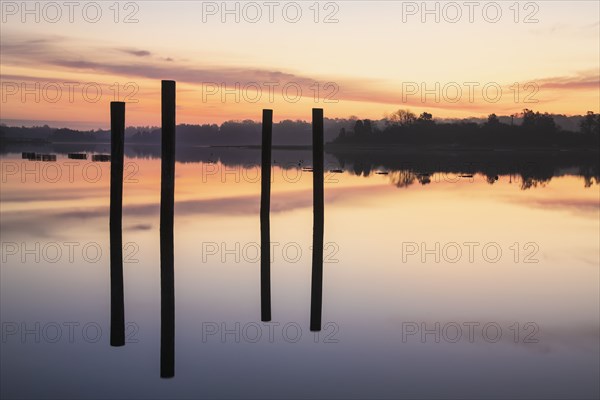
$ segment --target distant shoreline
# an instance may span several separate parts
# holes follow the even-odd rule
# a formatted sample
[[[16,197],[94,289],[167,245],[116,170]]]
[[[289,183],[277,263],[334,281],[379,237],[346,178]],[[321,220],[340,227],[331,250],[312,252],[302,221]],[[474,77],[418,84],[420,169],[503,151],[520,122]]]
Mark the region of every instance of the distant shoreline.
[[[518,152],[522,153],[533,152],[600,152],[600,148],[596,147],[582,146],[530,146],[516,147],[504,146],[495,148],[486,146],[442,145],[433,144],[429,145],[378,145],[325,143],[325,151],[331,153],[360,153],[369,152],[386,153],[441,152]],[[1,138],[0,145],[54,145],[110,145],[109,141],[51,141],[43,139],[23,139]],[[226,148],[260,150],[262,145],[248,144],[210,145],[197,145],[178,142],[177,146],[185,146],[189,148],[201,148],[228,149]],[[283,150],[310,150],[312,145],[273,145],[272,149]],[[156,143],[146,143],[126,142],[125,147],[161,147]]]

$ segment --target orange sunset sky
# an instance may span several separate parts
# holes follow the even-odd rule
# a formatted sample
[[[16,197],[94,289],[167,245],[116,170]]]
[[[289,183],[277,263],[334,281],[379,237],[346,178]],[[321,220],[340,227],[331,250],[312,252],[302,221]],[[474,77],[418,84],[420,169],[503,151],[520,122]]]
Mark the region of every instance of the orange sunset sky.
[[[178,123],[217,123],[233,119],[259,119],[261,108],[274,108],[274,119],[309,119],[311,107],[323,107],[328,118],[352,116],[377,119],[400,108],[430,112],[437,118],[481,117],[493,112],[506,116],[526,108],[570,115],[600,110],[600,9],[598,1],[475,2],[471,9],[461,2],[340,1],[334,2],[243,2],[157,1],[80,3],[71,10],[62,3],[2,2],[1,44],[1,121],[8,125],[32,125],[46,123],[55,127],[108,128],[108,103],[112,100],[127,100],[127,125],[160,125],[160,79],[176,79],[178,86]]]

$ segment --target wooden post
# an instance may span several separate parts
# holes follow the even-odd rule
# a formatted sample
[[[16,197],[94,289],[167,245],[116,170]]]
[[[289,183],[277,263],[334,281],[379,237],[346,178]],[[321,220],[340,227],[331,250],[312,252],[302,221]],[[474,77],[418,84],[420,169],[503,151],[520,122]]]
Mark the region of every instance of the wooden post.
[[[323,271],[323,248],[324,226],[324,138],[323,109],[313,109],[312,114],[313,142],[312,146],[313,154],[313,232],[312,265],[311,300],[310,331],[321,331],[322,297]]]
[[[123,346],[125,342],[124,299],[123,267],[122,250],[122,208],[123,186],[124,154],[125,102],[111,102],[110,107],[111,129],[110,210],[109,230],[110,234],[110,275],[111,309],[110,346]]]
[[[169,81],[163,80],[161,94],[162,99],[161,162],[161,192],[160,215],[160,253],[161,285],[161,347],[160,374],[162,378],[174,377],[174,337],[175,331],[174,324],[175,320],[174,311],[175,306],[174,283],[174,240],[173,235],[174,213],[175,148],[175,106],[176,102],[175,87],[175,81]]]
[[[271,181],[271,164],[272,142],[272,126],[273,110],[264,109],[262,116],[262,140],[261,155],[262,159],[261,174],[261,196],[260,217],[261,239],[261,268],[260,272],[261,294],[261,321],[271,321],[271,293],[270,270],[270,203]]]

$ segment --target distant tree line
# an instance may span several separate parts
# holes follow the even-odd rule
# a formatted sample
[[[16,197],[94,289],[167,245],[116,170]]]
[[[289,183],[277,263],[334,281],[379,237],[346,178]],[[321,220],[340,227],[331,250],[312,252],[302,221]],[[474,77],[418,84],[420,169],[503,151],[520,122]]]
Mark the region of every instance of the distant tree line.
[[[561,129],[555,122],[552,115],[525,109],[520,116],[521,125],[502,123],[496,114],[490,114],[485,122],[481,124],[473,122],[456,122],[452,123],[436,122],[430,113],[424,112],[418,116],[408,110],[399,110],[388,116],[380,124],[369,120],[356,120],[352,131],[342,128],[333,143],[340,145],[401,145],[446,146],[496,146],[519,147],[544,146],[556,147],[565,146],[598,146],[600,137],[600,115],[590,111],[581,119],[579,131],[575,132]]]
[[[226,121],[220,125],[214,124],[179,124],[176,128],[176,140],[178,144],[210,146],[243,145],[252,145],[257,146],[261,144],[261,138],[262,126],[260,122],[249,120],[241,121]],[[110,142],[110,130],[95,130],[83,131],[65,128],[51,128],[46,125],[42,127],[8,127],[0,124],[0,141],[15,141],[27,138],[43,139],[52,142],[72,143],[93,142]],[[284,120],[273,124],[273,145],[312,145],[312,128],[310,122],[295,120]],[[147,126],[145,127],[127,127],[125,133],[125,142],[140,144],[161,144],[161,128]],[[325,141],[332,141],[342,127],[350,127],[354,121],[343,119],[331,119],[325,118]]]
[[[585,116],[571,117],[535,112],[526,108],[521,114],[509,117],[492,114],[486,119],[457,120],[451,121],[434,120],[432,113],[424,112],[418,116],[409,110],[399,110],[380,120],[360,119],[353,116],[346,119],[325,119],[325,141],[334,145],[349,146],[374,145],[399,145],[457,147],[489,146],[523,147],[541,146],[546,147],[576,146],[580,147],[599,146],[600,115],[590,111]],[[202,146],[250,145],[258,147],[261,143],[261,123],[250,120],[224,122],[220,124],[179,124],[176,129],[176,140],[178,144]],[[9,127],[0,124],[0,141],[5,142],[31,140],[40,140],[58,143],[110,143],[110,131],[101,129],[84,131],[65,128],[56,129],[45,125],[41,127]],[[283,146],[310,146],[312,141],[310,122],[295,120],[285,120],[273,124],[273,144]],[[159,127],[126,127],[125,142],[139,144],[159,144],[161,140],[161,131]],[[577,130],[561,128],[555,119],[559,120],[564,127],[566,121],[572,127],[577,120],[579,126]]]

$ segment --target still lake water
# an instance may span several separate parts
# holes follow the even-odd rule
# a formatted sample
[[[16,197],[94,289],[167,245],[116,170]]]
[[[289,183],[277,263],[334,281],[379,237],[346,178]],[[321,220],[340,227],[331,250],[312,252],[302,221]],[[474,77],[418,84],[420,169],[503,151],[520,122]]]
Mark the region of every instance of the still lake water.
[[[126,346],[110,348],[109,209],[109,164],[69,159],[62,153],[54,163],[23,160],[17,152],[2,155],[1,227],[2,231],[1,304],[2,335],[1,392],[3,398],[137,397],[142,398],[312,398],[416,398],[596,398],[600,395],[599,292],[600,201],[598,184],[567,169],[538,184],[523,185],[520,175],[499,175],[490,179],[477,172],[472,176],[433,172],[405,186],[406,172],[357,176],[351,166],[335,165],[336,159],[326,156],[326,169],[343,168],[343,173],[325,173],[325,246],[322,332],[309,332],[312,223],[312,174],[299,165],[274,166],[271,198],[272,284],[272,323],[260,322],[259,244],[260,168],[214,155],[214,160],[176,162],[175,225],[175,378],[160,379],[160,287],[159,232],[160,160],[152,157],[125,157],[123,224]]]

